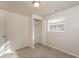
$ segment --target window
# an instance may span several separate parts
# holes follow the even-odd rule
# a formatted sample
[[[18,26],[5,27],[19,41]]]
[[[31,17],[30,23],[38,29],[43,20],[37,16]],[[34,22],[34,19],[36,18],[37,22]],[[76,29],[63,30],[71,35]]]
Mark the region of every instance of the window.
[[[49,20],[48,23],[48,31],[55,32],[64,32],[65,30],[65,19],[63,18],[59,18],[57,19]]]

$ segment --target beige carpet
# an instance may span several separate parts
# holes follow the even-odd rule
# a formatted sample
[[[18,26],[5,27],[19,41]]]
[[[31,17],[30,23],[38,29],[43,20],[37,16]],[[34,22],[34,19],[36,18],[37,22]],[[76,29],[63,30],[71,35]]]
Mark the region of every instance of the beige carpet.
[[[47,47],[40,44],[36,44],[34,49],[33,49],[29,47],[24,48],[20,49],[13,53],[7,54],[1,57],[4,58],[8,58],[6,57],[11,58],[76,58],[73,56],[60,51],[56,50],[52,48]]]

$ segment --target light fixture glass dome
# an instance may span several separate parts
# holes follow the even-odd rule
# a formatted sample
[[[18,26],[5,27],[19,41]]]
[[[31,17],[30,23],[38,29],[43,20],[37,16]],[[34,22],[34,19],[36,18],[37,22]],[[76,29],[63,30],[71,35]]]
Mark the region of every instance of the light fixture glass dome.
[[[33,1],[33,5],[35,8],[40,7],[40,2],[38,1]]]

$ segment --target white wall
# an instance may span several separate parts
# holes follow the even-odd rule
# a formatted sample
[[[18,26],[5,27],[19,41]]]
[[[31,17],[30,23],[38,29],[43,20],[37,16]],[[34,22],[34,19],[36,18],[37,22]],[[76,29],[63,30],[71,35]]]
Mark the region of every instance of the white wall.
[[[42,21],[40,20],[34,20],[34,44],[38,43],[42,43]]]
[[[28,45],[29,41],[28,43],[29,37],[29,21],[27,20],[29,20],[27,16],[20,15],[15,13],[9,12],[7,14],[7,37],[9,41],[10,39],[11,47],[13,50],[21,48],[28,46]]]
[[[29,18],[29,46],[33,48],[34,48],[34,20],[33,15],[30,15]]]
[[[79,57],[79,6],[77,6],[72,8],[59,12],[58,12],[53,15],[48,16],[44,19],[46,20],[55,19],[53,18],[58,18],[62,17],[65,18],[66,22],[66,25],[65,32],[48,32],[47,30],[47,45],[51,47],[56,48],[60,50],[64,50],[62,51],[69,53],[78,57]]]
[[[46,45],[47,41],[46,43],[47,40],[46,39],[46,19],[43,19],[42,22],[42,44],[45,45]]]
[[[29,21],[28,16],[21,15],[13,12],[9,12],[4,10],[2,10],[2,12],[5,17],[4,16],[5,20],[5,24],[6,24],[5,30],[6,32],[5,33],[7,37],[6,36],[6,41],[9,41],[10,43],[10,47],[13,51],[14,50],[25,47],[29,45],[29,40],[28,42],[29,38]],[[1,14],[1,10],[0,12]]]
[[[4,15],[2,10],[0,10],[0,57],[3,53],[4,48],[5,50],[6,44],[5,46],[6,41],[4,37],[3,37],[5,34],[5,22]]]

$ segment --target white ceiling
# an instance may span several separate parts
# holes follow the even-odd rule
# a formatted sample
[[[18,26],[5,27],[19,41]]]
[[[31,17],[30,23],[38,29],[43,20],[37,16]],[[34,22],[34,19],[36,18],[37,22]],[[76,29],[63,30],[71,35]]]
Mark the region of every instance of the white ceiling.
[[[15,12],[26,15],[36,14],[42,16],[46,16],[57,11],[60,11],[65,9],[70,8],[74,6],[79,5],[79,1],[39,1],[41,2],[41,6],[38,8],[34,8],[32,4],[32,1],[0,1],[0,8],[10,11]]]

